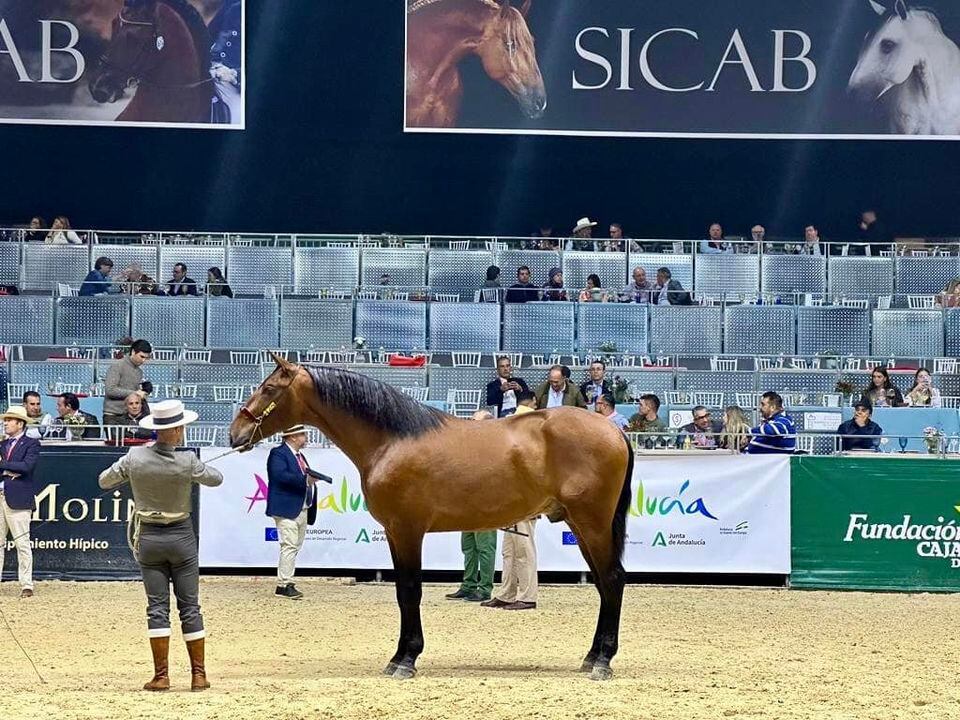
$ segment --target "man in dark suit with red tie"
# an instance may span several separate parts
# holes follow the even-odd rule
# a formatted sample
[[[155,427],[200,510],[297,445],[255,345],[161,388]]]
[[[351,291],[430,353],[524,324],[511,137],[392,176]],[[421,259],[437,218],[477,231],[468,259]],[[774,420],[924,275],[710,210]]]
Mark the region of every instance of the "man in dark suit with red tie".
[[[2,416],[6,438],[0,445],[0,569],[3,565],[7,533],[11,535],[17,549],[18,563],[18,577],[21,587],[21,598],[33,597],[32,564],[32,551],[29,537],[31,517],[35,507],[35,488],[33,474],[40,452],[40,442],[26,435],[25,431],[29,418],[24,406],[11,406]]]
[[[308,441],[305,427],[299,424],[281,433],[284,442],[271,450],[267,460],[268,492],[266,514],[274,519],[277,527],[280,549],[278,567],[276,595],[296,600],[302,599],[303,595],[294,585],[293,580],[297,555],[303,545],[307,526],[315,522],[317,511],[317,493],[315,484],[318,479],[332,484],[332,479],[311,469],[302,452]]]

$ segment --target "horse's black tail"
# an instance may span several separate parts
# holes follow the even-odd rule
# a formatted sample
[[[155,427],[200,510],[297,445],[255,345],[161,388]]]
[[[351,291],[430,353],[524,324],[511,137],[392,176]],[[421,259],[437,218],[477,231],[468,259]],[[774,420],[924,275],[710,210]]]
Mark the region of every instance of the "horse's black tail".
[[[614,557],[618,561],[622,562],[626,533],[626,523],[627,513],[631,498],[631,487],[634,464],[634,451],[630,439],[623,435],[628,451],[628,462],[625,477],[615,511],[612,526],[612,537]]]

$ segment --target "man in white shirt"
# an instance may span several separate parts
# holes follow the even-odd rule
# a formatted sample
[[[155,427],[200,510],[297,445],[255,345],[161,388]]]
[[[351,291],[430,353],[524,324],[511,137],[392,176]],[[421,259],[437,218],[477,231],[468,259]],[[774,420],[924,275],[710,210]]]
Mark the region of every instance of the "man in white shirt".
[[[540,385],[535,392],[538,407],[546,409],[563,406],[588,407],[579,387],[569,382],[565,376],[563,366],[555,365],[549,370],[548,381]]]
[[[42,412],[42,399],[39,393],[31,390],[24,393],[22,401],[27,413],[29,419],[27,425],[26,434],[35,439],[41,439],[46,436],[53,422],[53,418],[51,414]]]

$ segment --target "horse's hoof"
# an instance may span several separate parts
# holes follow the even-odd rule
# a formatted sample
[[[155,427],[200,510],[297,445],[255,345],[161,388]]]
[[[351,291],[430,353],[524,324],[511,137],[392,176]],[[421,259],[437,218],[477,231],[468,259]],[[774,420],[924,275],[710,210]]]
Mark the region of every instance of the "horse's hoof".
[[[416,668],[402,665],[398,665],[392,675],[393,679],[398,680],[405,680],[412,679],[417,673]]]
[[[585,658],[578,672],[585,673],[590,673],[594,668],[595,659]]]
[[[591,680],[598,681],[606,681],[612,679],[613,675],[612,669],[608,666],[595,665],[592,669],[591,676]]]
[[[397,663],[391,661],[387,665],[383,671],[383,674],[387,676],[392,676],[398,667]]]

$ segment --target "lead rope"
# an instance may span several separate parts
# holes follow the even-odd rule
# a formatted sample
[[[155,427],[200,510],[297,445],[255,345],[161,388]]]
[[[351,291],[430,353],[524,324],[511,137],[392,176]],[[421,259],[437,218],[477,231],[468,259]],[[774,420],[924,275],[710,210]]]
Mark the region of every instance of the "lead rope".
[[[47,684],[47,682],[40,673],[33,659],[21,643],[14,632],[12,627],[3,611],[2,604],[0,604],[0,617],[2,619],[7,630],[20,650],[30,663],[35,673],[42,684]]]

